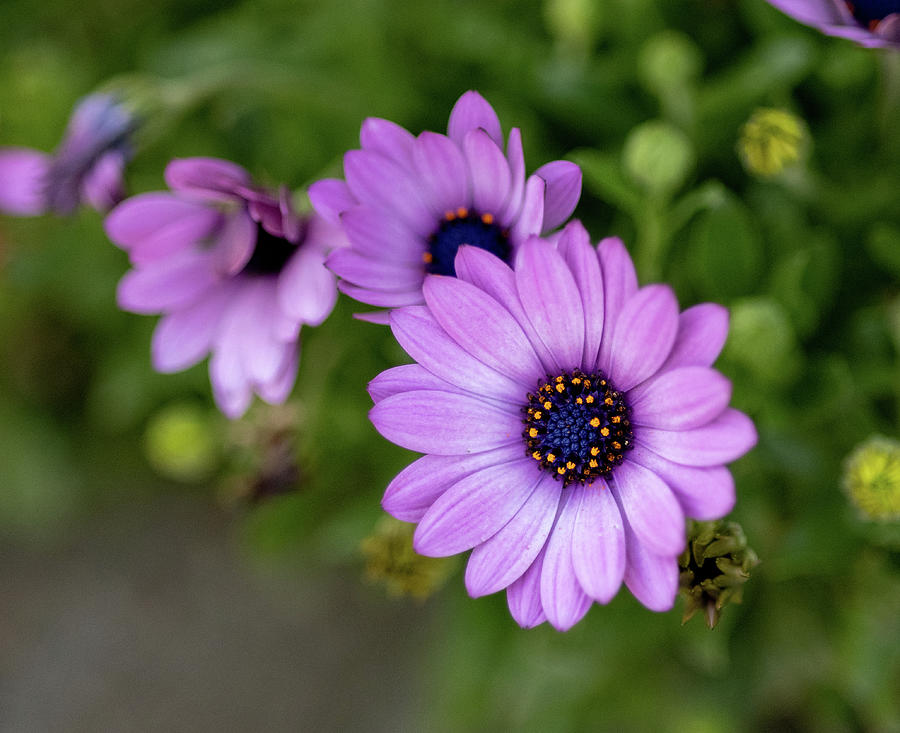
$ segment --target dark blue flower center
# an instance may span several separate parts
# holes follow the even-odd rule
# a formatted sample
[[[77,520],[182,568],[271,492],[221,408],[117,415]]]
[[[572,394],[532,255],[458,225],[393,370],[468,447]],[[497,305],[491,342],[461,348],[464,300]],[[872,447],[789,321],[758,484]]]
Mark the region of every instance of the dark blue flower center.
[[[616,390],[601,371],[587,375],[577,369],[538,382],[536,393],[528,393],[528,404],[522,409],[525,415],[523,435],[528,453],[540,466],[566,485],[573,483],[591,483],[595,478],[607,475],[623,461],[625,453],[633,447],[633,433],[630,423],[630,412],[622,394]]]
[[[298,245],[268,232],[264,227],[257,222],[257,232],[256,243],[251,257],[240,274],[261,275],[275,275],[279,274],[289,259],[297,250]]]
[[[888,15],[900,12],[900,0],[853,0],[852,1],[847,0],[846,4],[858,22],[867,26],[874,27],[880,21]]]
[[[427,251],[423,255],[427,273],[455,276],[455,259],[458,248],[465,244],[477,247],[492,253],[506,262],[510,253],[510,246],[507,232],[497,225],[492,214],[476,214],[461,206],[457,211],[447,212],[438,230],[429,238]]]

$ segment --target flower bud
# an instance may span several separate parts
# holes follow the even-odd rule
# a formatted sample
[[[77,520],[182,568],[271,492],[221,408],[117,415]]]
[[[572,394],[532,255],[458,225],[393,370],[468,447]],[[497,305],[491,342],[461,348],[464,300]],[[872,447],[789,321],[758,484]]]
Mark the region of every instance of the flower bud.
[[[746,170],[753,175],[768,178],[776,176],[789,166],[796,163],[804,156],[809,144],[809,136],[804,120],[785,110],[769,108],[758,108],[742,127],[737,146],[737,152]]]
[[[843,487],[847,495],[864,519],[880,521],[900,520],[900,442],[880,436],[874,436],[857,446],[845,460],[843,474]]]

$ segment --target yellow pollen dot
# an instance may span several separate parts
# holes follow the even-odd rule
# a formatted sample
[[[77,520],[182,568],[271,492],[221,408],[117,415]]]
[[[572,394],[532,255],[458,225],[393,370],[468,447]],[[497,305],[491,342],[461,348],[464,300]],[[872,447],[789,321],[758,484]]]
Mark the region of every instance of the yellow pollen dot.
[[[539,431],[535,428],[533,427],[529,429],[529,436],[533,438],[537,437]]]
[[[531,454],[532,458],[538,461],[542,460],[542,455],[539,451],[535,451]]]
[[[558,383],[560,383],[564,381],[564,377],[562,376],[557,376],[554,380]]]
[[[424,252],[422,256],[423,263],[430,264],[433,262],[433,255],[429,252]]]
[[[613,399],[610,397],[606,397],[604,401],[605,404],[608,405],[612,405],[613,403]]]
[[[608,453],[606,457],[607,461],[611,463],[615,461],[615,455],[611,453]]]
[[[563,384],[557,384],[556,387],[557,392],[561,393],[562,392],[565,390],[565,385]]]
[[[552,406],[552,403],[549,401],[545,401],[543,404],[544,409],[546,410],[550,410]]]
[[[617,450],[621,450],[622,446],[620,442],[617,441],[613,441],[612,446]]]
[[[576,385],[581,384],[581,380],[579,377],[575,377],[571,379],[572,384]]]
[[[493,215],[489,213],[484,213],[481,217],[482,222],[486,225],[490,225],[493,224],[494,219]]]
[[[549,384],[545,384],[540,388],[544,391],[552,391],[552,386]]]
[[[464,207],[460,207],[456,209],[456,216],[459,218],[466,218],[468,215],[468,209]]]
[[[595,446],[591,447],[590,451],[592,456],[594,456],[598,455],[600,451],[599,447]]]
[[[600,421],[598,417],[593,417],[590,421],[591,428],[592,427],[599,427],[600,423]]]
[[[569,461],[566,464],[566,468],[570,470],[574,470],[576,466],[575,462]]]
[[[584,383],[585,388],[590,388],[591,384],[590,380],[585,378]]]
[[[535,411],[533,414],[533,418],[537,420],[540,420],[542,416],[542,413],[539,411]]]
[[[592,458],[589,462],[589,466],[592,468],[597,468],[598,466],[598,462],[596,459]]]
[[[593,395],[587,395],[585,398],[585,402],[589,404],[591,404],[595,401]]]
[[[555,462],[556,458],[555,454],[551,453],[548,453],[547,458],[548,462],[552,463]]]
[[[559,475],[563,475],[566,471],[566,468],[562,466],[561,466],[557,468],[557,471]]]
[[[451,221],[455,219],[456,217],[455,213],[449,210],[445,212],[444,216],[447,221]]]
[[[579,398],[576,398],[576,404],[581,404],[583,403],[583,399],[581,397],[577,397]]]
[[[621,417],[617,415],[612,417],[611,416],[610,420],[612,423],[617,424],[621,422]]]
[[[602,428],[601,428],[600,432],[603,437],[605,437],[609,436],[610,432],[609,428],[608,427],[604,427]]]

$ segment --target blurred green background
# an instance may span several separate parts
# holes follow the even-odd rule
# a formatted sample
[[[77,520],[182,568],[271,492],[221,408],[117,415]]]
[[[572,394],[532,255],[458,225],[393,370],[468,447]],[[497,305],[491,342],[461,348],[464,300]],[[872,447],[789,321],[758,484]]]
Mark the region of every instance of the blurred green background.
[[[503,594],[473,601],[464,594],[460,562],[423,574],[422,601],[388,594],[361,548],[379,544],[380,493],[412,456],[379,437],[367,421],[366,381],[405,358],[386,329],[352,320],[355,305],[344,299],[323,327],[304,331],[300,373],[291,403],[283,409],[257,405],[243,421],[229,425],[212,407],[205,364],[178,375],[155,375],[149,363],[153,319],[116,311],[114,289],[128,262],[103,234],[101,217],[88,209],[69,219],[0,219],[0,730],[168,730],[899,731],[900,720],[900,535],[896,522],[872,522],[854,509],[841,489],[842,461],[870,435],[900,436],[900,53],[868,51],[801,27],[760,0],[553,0],[526,2],[352,0],[336,3],[284,0],[180,1],[90,0],[77,4],[5,0],[0,6],[0,144],[54,149],[75,100],[115,76],[134,74],[179,81],[193,103],[150,128],[127,175],[132,192],[161,189],[164,164],[173,156],[212,155],[234,159],[267,183],[303,186],[336,173],[365,116],[386,116],[413,131],[443,129],[458,94],[476,88],[497,108],[504,128],[522,127],[528,170],[563,156],[583,165],[585,190],[577,211],[594,236],[621,235],[636,259],[641,279],[670,281],[684,306],[711,299],[732,311],[732,332],[719,366],[734,382],[734,403],[757,420],[760,446],[733,466],[740,498],[733,513],[760,558],[740,605],[729,606],[713,632],[698,617],[681,626],[682,601],[668,614],[651,614],[623,591],[564,635],[545,627],[520,631],[508,615]],[[742,127],[760,107],[786,110],[794,123],[763,133]]]

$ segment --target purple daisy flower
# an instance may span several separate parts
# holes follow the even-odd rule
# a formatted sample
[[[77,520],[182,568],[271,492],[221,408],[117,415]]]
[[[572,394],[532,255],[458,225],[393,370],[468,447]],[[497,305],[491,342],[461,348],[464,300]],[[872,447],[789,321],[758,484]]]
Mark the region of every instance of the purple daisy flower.
[[[456,259],[457,278],[428,276],[423,288],[426,305],[394,309],[389,320],[395,337],[417,363],[388,369],[370,383],[372,423],[384,437],[406,448],[427,454],[403,470],[388,486],[382,504],[397,519],[418,523],[413,546],[423,556],[446,556],[472,549],[464,581],[473,598],[506,589],[510,611],[521,627],[532,627],[546,620],[562,631],[579,621],[593,602],[608,603],[623,582],[643,605],[658,612],[672,608],[678,588],[678,557],[685,547],[685,515],[709,520],[729,513],[735,499],[734,482],[725,464],[748,452],[758,439],[752,421],[729,406],[731,383],[711,367],[729,330],[727,311],[717,304],[700,304],[681,313],[672,290],[663,284],[639,288],[631,260],[620,239],[605,239],[595,251],[578,221],[568,224],[556,246],[534,237],[521,245],[514,270],[479,248],[461,247]]]
[[[850,39],[865,47],[882,47],[889,46],[900,47],[900,0],[813,0],[768,0],[770,4],[804,24],[814,27],[826,34]]]
[[[361,302],[385,308],[423,303],[422,286],[426,274],[454,275],[455,253],[462,243],[478,247],[509,263],[517,247],[530,236],[549,232],[566,221],[577,205],[581,189],[581,171],[574,163],[558,160],[543,166],[526,180],[520,130],[511,129],[504,154],[504,141],[498,116],[486,100],[473,90],[462,94],[450,114],[447,136],[427,131],[416,137],[395,123],[369,117],[361,126],[361,150],[352,150],[343,157],[346,181],[328,178],[310,186],[310,199],[320,216],[343,226],[351,246],[330,256],[327,265],[342,278],[339,289]],[[368,314],[366,319],[387,323],[387,313]]]
[[[123,309],[144,314],[163,313],[152,340],[153,367],[162,372],[180,371],[211,355],[209,367],[215,400],[225,414],[233,419],[246,412],[254,392],[273,405],[285,401],[295,381],[299,355],[299,333],[302,324],[318,325],[329,315],[336,301],[335,277],[323,264],[330,249],[345,244],[342,232],[316,215],[301,219],[292,208],[286,186],[275,195],[255,185],[246,171],[236,164],[212,158],[191,158],[171,161],[164,174],[171,191],[146,193],[125,200],[108,215],[105,224],[108,237],[129,253],[133,268],[118,284],[118,303]]]
[[[115,95],[96,93],[84,98],[75,108],[60,146],[53,155],[26,148],[0,148],[0,211],[17,216],[36,216],[50,211],[62,215],[72,213],[83,201],[102,213],[107,211],[124,198],[124,167],[131,154],[129,139],[137,125],[136,118]]]

